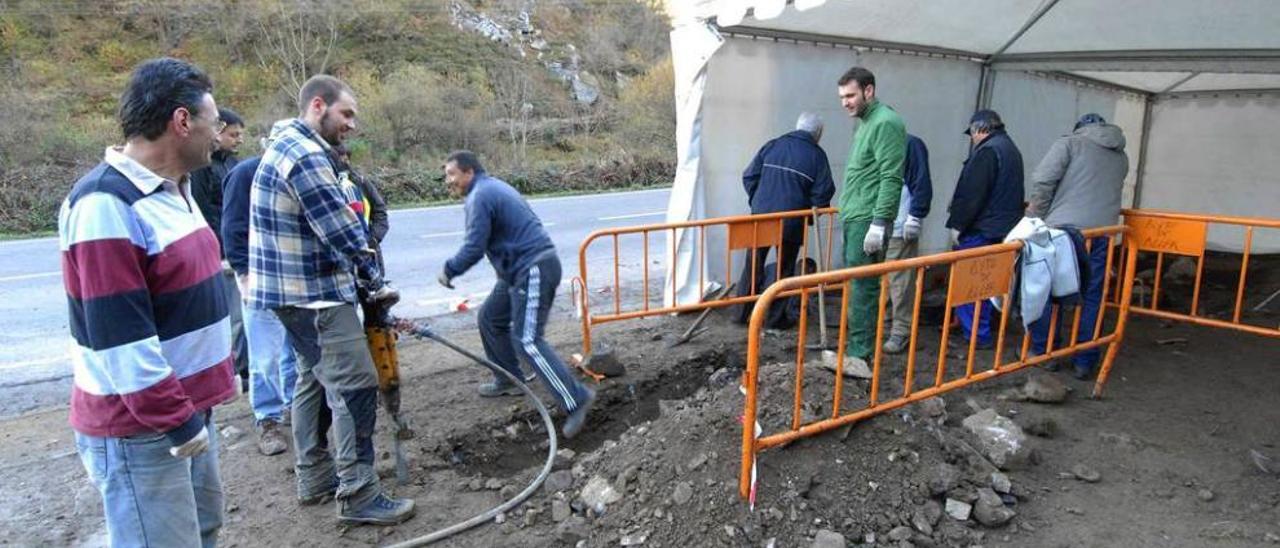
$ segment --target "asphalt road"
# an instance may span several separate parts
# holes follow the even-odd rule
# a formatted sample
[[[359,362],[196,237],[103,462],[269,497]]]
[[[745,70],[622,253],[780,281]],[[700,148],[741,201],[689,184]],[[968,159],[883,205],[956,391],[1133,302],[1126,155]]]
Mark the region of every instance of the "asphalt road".
[[[66,302],[61,280],[59,251],[56,237],[0,242],[0,417],[64,403],[70,390],[71,367],[67,347],[72,343],[67,326]],[[459,299],[466,298],[470,306],[478,306],[494,283],[493,271],[484,260],[469,272],[455,279],[452,291],[438,285],[435,279],[444,261],[455,252],[463,240],[464,218],[461,204],[391,211],[389,235],[383,244],[388,279],[401,290],[402,298],[394,313],[408,317],[430,317],[449,313]],[[578,271],[578,246],[591,231],[602,228],[664,222],[669,189],[535,199],[530,202],[555,242],[565,273],[560,295],[569,294],[569,281]],[[612,245],[593,245],[587,258],[591,269],[611,269]],[[649,242],[651,283],[661,285],[661,267],[655,263],[665,250],[665,238],[652,238]],[[643,276],[635,264],[621,273],[624,282]],[[593,287],[613,280],[610,273],[591,279]]]

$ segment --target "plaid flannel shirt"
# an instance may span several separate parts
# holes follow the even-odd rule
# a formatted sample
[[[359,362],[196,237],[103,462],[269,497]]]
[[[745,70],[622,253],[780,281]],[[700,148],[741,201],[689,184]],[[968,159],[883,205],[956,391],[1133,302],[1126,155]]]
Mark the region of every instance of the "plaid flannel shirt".
[[[268,147],[253,178],[250,209],[249,260],[249,306],[259,309],[269,309],[327,301],[356,302],[355,271],[364,279],[380,279],[381,275],[367,248],[366,232],[344,194],[329,156],[329,145],[301,120],[295,119]]]

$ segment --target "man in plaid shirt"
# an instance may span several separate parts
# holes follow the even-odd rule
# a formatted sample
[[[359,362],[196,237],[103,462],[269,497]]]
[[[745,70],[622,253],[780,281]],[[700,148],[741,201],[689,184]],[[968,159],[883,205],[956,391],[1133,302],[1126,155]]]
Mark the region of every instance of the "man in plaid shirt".
[[[249,243],[249,306],[273,310],[287,329],[299,359],[292,417],[299,502],[316,505],[331,496],[337,499],[339,519],[347,523],[398,524],[413,516],[414,500],[388,498],[381,490],[374,467],[374,438],[378,380],[356,309],[357,282],[376,299],[393,297],[394,290],[385,286],[357,214],[350,208],[330,159],[331,147],[338,145],[355,126],[356,101],[352,90],[338,78],[319,74],[304,83],[299,96],[300,117],[291,121],[264,153],[253,179]],[[335,430],[336,454],[330,453],[326,434],[331,420]]]

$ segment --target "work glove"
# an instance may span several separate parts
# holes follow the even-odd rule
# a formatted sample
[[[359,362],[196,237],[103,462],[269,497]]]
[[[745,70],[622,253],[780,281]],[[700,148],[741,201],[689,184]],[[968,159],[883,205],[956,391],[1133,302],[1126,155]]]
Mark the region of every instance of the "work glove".
[[[874,255],[882,251],[886,245],[887,236],[883,221],[873,221],[868,230],[864,239],[863,248],[864,253],[869,256]]]
[[[249,284],[248,273],[236,276],[236,281],[242,300],[247,300],[249,297]]]
[[[922,220],[914,216],[908,216],[903,225],[902,238],[909,243],[919,239],[922,226]]]
[[[451,282],[451,278],[446,271],[442,269],[437,278],[438,283],[444,287],[451,289],[455,289]]]
[[[953,248],[959,245],[960,231],[956,229],[950,229],[950,243]]]
[[[373,291],[369,295],[369,302],[382,303],[388,306],[395,304],[400,300],[400,292],[388,282],[383,283],[381,287]]]
[[[181,445],[169,449],[170,454],[174,457],[181,458],[195,457],[205,452],[209,446],[209,439],[208,428],[202,428],[196,436]]]

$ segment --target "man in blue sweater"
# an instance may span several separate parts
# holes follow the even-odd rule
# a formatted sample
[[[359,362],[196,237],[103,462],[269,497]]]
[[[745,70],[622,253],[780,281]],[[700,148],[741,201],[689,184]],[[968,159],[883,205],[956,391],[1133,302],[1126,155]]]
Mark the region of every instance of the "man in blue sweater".
[[[561,265],[554,246],[539,219],[521,195],[507,183],[487,174],[474,153],[467,151],[458,151],[449,155],[444,167],[445,179],[451,193],[465,198],[466,236],[462,248],[445,263],[438,279],[441,285],[452,289],[452,279],[465,273],[483,257],[488,257],[498,279],[478,314],[478,324],[486,356],[519,379],[521,374],[517,356],[523,357],[569,415],[562,427],[563,435],[570,440],[581,431],[595,399],[595,393],[578,381],[544,338],[544,331],[561,278]],[[504,376],[496,375],[494,381],[480,386],[480,396],[491,397],[520,394],[518,388]]]
[[[297,374],[296,360],[283,325],[273,312],[246,306],[240,301],[234,306],[242,307],[248,353],[249,389],[250,402],[259,438],[258,449],[261,454],[269,456],[284,453],[288,448],[285,428],[293,397]],[[250,204],[253,177],[261,161],[261,155],[242,161],[233,168],[222,182],[221,234],[226,259],[235,273],[240,295],[247,295],[249,260]],[[282,120],[273,126],[270,136],[263,140],[263,150],[288,124],[289,120]]]

